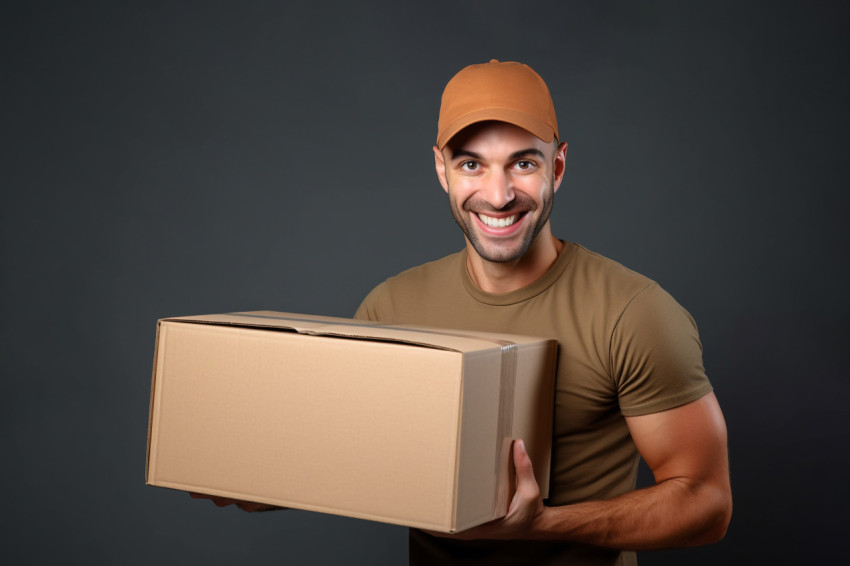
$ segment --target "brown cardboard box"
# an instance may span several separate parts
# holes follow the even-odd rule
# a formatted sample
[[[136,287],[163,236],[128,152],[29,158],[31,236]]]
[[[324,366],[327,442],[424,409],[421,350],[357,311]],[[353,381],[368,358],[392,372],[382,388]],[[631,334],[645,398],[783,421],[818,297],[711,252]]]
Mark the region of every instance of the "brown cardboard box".
[[[162,319],[158,324],[151,404],[146,481],[152,485],[448,532],[460,531],[504,515],[507,506],[511,438],[524,438],[544,497],[548,492],[556,346],[555,340],[409,327],[392,327],[354,320],[264,311]]]

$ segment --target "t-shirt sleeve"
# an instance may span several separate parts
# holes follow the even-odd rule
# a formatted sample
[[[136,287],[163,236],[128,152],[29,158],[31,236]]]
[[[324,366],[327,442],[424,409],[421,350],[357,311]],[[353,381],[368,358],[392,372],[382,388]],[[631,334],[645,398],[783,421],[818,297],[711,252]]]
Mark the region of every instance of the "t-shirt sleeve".
[[[378,306],[381,301],[381,297],[385,294],[385,284],[381,284],[376,287],[363,299],[354,316],[355,319],[359,320],[378,321],[379,319],[378,310],[379,310]]]
[[[610,362],[618,393],[621,412],[625,416],[636,416],[670,409],[700,398],[713,390],[706,375],[702,358],[702,348],[694,319],[670,295],[656,284],[652,284],[637,294],[624,309],[612,333],[610,352]]]

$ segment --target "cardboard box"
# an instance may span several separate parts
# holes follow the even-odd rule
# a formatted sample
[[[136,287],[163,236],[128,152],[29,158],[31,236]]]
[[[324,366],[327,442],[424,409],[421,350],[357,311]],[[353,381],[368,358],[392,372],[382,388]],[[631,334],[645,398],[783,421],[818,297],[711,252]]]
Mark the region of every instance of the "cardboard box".
[[[524,438],[544,497],[548,494],[556,345],[555,340],[414,327],[394,327],[353,320],[265,311],[162,319],[158,323],[149,430],[146,482],[152,485],[448,532],[463,530],[505,515],[511,478],[510,439]]]

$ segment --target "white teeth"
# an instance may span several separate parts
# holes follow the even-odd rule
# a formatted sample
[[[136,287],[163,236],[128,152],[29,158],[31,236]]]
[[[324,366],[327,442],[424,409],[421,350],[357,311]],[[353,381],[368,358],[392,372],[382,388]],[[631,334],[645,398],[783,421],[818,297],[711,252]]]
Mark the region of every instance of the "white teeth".
[[[502,218],[495,218],[483,215],[479,213],[478,216],[481,221],[486,225],[490,227],[498,228],[505,227],[512,225],[516,220],[518,215],[513,215],[508,217]]]

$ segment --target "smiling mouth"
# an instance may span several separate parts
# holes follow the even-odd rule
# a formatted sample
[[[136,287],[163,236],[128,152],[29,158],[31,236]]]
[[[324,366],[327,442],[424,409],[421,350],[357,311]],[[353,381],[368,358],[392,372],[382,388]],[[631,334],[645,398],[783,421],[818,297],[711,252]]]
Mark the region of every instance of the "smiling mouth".
[[[482,223],[489,227],[496,228],[502,228],[510,226],[514,224],[520,215],[516,214],[507,217],[499,218],[490,217],[480,213],[476,213]]]

